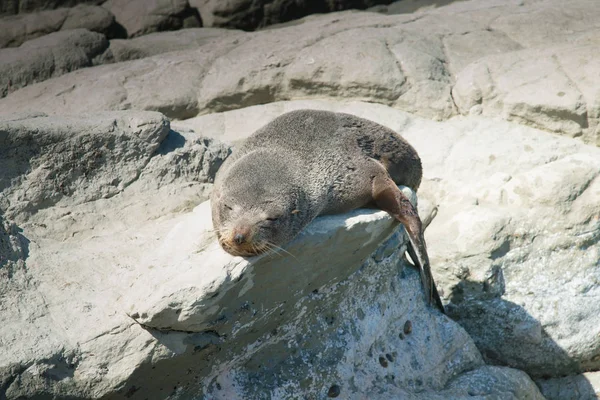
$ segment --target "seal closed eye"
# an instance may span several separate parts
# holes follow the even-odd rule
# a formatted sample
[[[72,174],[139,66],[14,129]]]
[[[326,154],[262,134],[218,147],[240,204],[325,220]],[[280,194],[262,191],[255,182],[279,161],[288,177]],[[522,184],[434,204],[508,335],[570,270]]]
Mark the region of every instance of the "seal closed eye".
[[[232,255],[253,256],[285,245],[318,215],[341,213],[371,204],[387,212],[404,226],[409,236],[408,252],[419,270],[428,302],[435,302],[443,313],[444,309],[432,276],[421,221],[415,208],[396,185],[405,185],[417,192],[422,176],[421,160],[413,147],[393,131],[377,123],[348,114],[314,110],[298,110],[281,115],[251,135],[224,163],[217,173],[211,200],[213,222],[220,245]]]

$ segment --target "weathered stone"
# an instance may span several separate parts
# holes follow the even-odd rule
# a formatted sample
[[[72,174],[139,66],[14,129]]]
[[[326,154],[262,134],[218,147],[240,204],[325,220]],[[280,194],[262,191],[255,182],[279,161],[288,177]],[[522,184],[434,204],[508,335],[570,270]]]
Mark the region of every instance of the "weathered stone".
[[[230,110],[273,101],[302,97],[348,98],[378,102],[434,119],[446,119],[458,113],[500,117],[554,132],[582,138],[585,142],[597,144],[600,115],[599,84],[590,77],[597,75],[598,37],[594,32],[598,8],[591,5],[590,0],[577,0],[573,5],[574,13],[582,15],[589,9],[581,29],[575,30],[571,17],[556,0],[549,0],[531,3],[471,0],[421,12],[416,17],[406,14],[385,16],[373,13],[347,12],[308,17],[275,29],[220,37],[198,43],[195,34],[182,34],[187,44],[175,48],[200,46],[193,52],[156,55],[147,60],[104,68],[45,82],[19,91],[0,104],[2,114],[31,109],[49,113],[130,108],[161,111],[173,118],[188,118],[200,114]],[[155,36],[147,42],[163,41],[153,50],[141,50],[150,44],[119,42],[102,58],[104,62],[142,57],[164,51],[171,38]],[[157,12],[163,17],[187,8],[184,0],[166,11]],[[542,16],[547,16],[561,29],[549,28]],[[531,40],[521,39],[531,32]],[[190,58],[197,67],[190,69]],[[540,44],[547,37],[547,45]]]
[[[72,7],[81,4],[100,4],[105,0],[7,0],[0,3],[0,16],[17,14],[22,13],[30,13],[43,10],[54,9],[61,7]]]
[[[67,30],[54,33],[26,42],[17,48],[0,49],[0,98],[27,85],[53,77],[62,75],[74,70],[92,65],[93,58],[104,52],[108,45],[105,35],[81,29]]]
[[[600,372],[591,372],[579,375],[566,377],[543,380],[537,380],[536,382],[545,398],[549,400],[585,400],[598,398],[600,395]]]
[[[153,32],[169,30],[176,30],[184,27],[197,27],[201,26],[201,21],[195,10],[190,8],[187,0],[157,0],[150,2],[143,0],[108,0],[101,5],[114,14],[117,22],[125,28],[128,37],[134,37]]]
[[[591,73],[595,67],[593,54],[598,54],[598,45],[575,47],[569,45],[563,48],[543,49],[537,51],[525,50],[504,55],[488,56],[470,65],[458,74],[457,82],[453,90],[453,97],[460,112],[466,114],[498,115],[524,124],[574,137],[584,135],[584,140],[595,143],[594,130],[597,126],[600,107],[595,96],[599,85],[589,79],[585,72]],[[541,73],[547,79],[539,79]],[[571,59],[578,59],[575,64]]]
[[[1,313],[8,318],[2,328],[1,393],[9,399],[34,396],[77,397],[127,396],[131,398],[163,398],[174,390],[184,397],[242,398],[269,394],[282,399],[290,389],[323,396],[335,384],[341,393],[361,393],[373,399],[383,393],[411,398],[467,398],[473,389],[485,398],[512,392],[537,400],[540,393],[524,372],[485,369],[473,342],[459,326],[425,304],[418,272],[403,262],[405,236],[400,229],[379,251],[380,242],[394,230],[391,218],[382,211],[365,210],[317,219],[286,251],[247,261],[224,253],[214,239],[208,202],[187,213],[207,193],[206,184],[228,153],[227,148],[187,130],[171,131],[158,113],[123,113],[96,116],[26,118],[2,122],[4,170],[12,172],[2,185],[2,213],[19,225],[24,239],[30,241],[28,253],[14,253],[8,267],[2,268]],[[410,117],[383,106],[355,103],[355,107],[372,118],[385,115],[396,124],[407,124]],[[432,220],[436,209],[424,200],[419,210],[424,221]],[[46,179],[50,174],[59,177],[65,192],[55,197],[56,179]],[[413,329],[401,339],[407,319]],[[226,359],[229,369],[214,368]]]
[[[17,16],[0,18],[0,24],[3,28],[0,31],[0,47],[16,47],[29,40],[54,32],[62,30],[83,29],[104,34],[111,38],[117,35],[114,16],[104,8],[96,6],[80,5],[73,8],[64,8],[36,13],[30,14],[21,14]]]
[[[311,14],[338,11],[349,9],[364,9],[379,4],[389,3],[393,0],[339,0],[333,1],[323,0],[313,1],[277,0],[261,0],[257,1],[247,0],[236,0],[224,2],[217,0],[189,0],[190,5],[198,9],[205,27],[223,27],[250,30],[270,25],[298,19]]]
[[[113,196],[120,192],[133,181],[137,179],[141,171],[168,132],[168,122],[159,113],[126,113],[122,112],[95,116],[45,117],[12,120],[8,119],[0,120],[0,161],[3,173],[0,177],[0,186],[3,191],[0,200],[0,207],[9,218],[29,215],[58,204],[73,205]]]
[[[259,106],[177,122],[175,126],[210,133],[213,137],[232,142],[239,142],[255,129],[281,113],[300,108],[318,108],[351,113],[377,121],[401,132],[416,148],[424,162],[425,179],[420,188],[421,199],[429,199],[438,210],[426,233],[434,273],[449,304],[448,311],[472,336],[487,360],[522,369],[534,376],[560,376],[598,368],[600,360],[600,325],[596,315],[600,314],[598,302],[590,301],[600,289],[597,276],[600,253],[600,210],[600,150],[567,138],[561,138],[533,129],[499,121],[490,121],[474,117],[439,123],[408,117],[385,106],[360,103],[339,104],[322,101],[292,101]]]
[[[170,32],[163,32],[153,33],[130,39],[115,39],[110,41],[110,45],[106,52],[95,62],[100,63],[119,62],[148,57],[154,55],[169,52],[195,49],[202,46],[220,42],[224,37],[237,37],[242,36],[240,32],[228,29],[210,28],[191,28]]]

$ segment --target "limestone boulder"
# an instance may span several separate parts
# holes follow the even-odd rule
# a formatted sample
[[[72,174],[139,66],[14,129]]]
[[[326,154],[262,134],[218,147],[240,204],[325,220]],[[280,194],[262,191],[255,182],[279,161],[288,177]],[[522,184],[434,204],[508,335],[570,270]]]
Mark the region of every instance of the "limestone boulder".
[[[25,42],[47,34],[63,30],[79,29],[83,29],[104,34],[110,38],[118,36],[118,28],[115,24],[115,19],[113,15],[104,8],[96,6],[86,5],[81,5],[71,8],[62,8],[34,13],[28,14],[21,14],[14,16],[0,18],[0,24],[3,28],[0,31],[0,48],[5,47],[17,47]]]
[[[437,214],[425,232],[434,272],[447,303],[448,313],[468,331],[488,362],[520,369],[537,378],[571,376],[600,368],[600,342],[599,303],[593,300],[599,292],[600,227],[599,198],[600,152],[596,147],[519,125],[477,117],[459,118],[442,123],[412,117],[384,106],[358,102],[344,103],[305,100],[277,103],[179,121],[174,126],[210,133],[213,137],[235,143],[244,140],[247,134],[281,113],[301,108],[316,108],[350,113],[377,121],[398,131],[415,146],[423,161],[425,179],[420,188],[420,197],[437,207]],[[595,389],[582,377],[586,391]]]
[[[596,96],[599,89],[597,81],[591,78],[597,73],[598,61],[594,58],[600,47],[600,43],[575,45],[571,44],[550,49],[524,50],[502,55],[488,56],[471,64],[458,74],[457,81],[453,89],[453,97],[460,113],[490,116],[498,115],[504,118],[549,131],[573,137],[581,137],[587,142],[600,145],[597,133],[598,123],[600,116],[600,104]],[[542,74],[546,79],[539,79]]]
[[[212,28],[190,28],[169,32],[163,32],[153,33],[130,39],[114,39],[110,41],[109,48],[95,61],[99,64],[125,61],[143,58],[163,53],[187,50],[193,50],[206,45],[210,46],[221,41],[226,37],[229,42],[229,38],[241,38],[242,34],[238,31],[228,29]],[[173,55],[174,59],[179,55]]]
[[[244,0],[235,0],[226,2],[215,0],[190,0],[190,5],[198,9],[204,25],[210,27],[223,27],[250,30],[274,24],[295,20],[316,13],[325,13],[350,9],[363,9],[379,4],[391,3],[393,0],[337,0],[333,2],[324,0],[312,1],[277,0],[262,0],[258,1]]]
[[[537,381],[539,387],[545,398],[549,400],[571,400],[592,399],[600,397],[600,372],[591,372],[578,375]]]
[[[91,66],[94,58],[103,53],[108,47],[108,41],[104,35],[83,29],[77,29],[57,32],[25,42],[19,48],[12,48],[0,49],[0,98],[27,85],[50,78],[54,76],[59,76],[80,68]]]
[[[81,4],[89,4],[96,5],[101,3],[105,0],[10,0],[0,3],[0,16],[11,15],[22,13],[33,13],[33,12],[64,7],[72,7]]]
[[[308,17],[262,31],[221,35],[214,31],[161,35],[138,41],[117,41],[98,62],[110,62],[145,57],[141,60],[99,68],[42,82],[20,90],[0,103],[0,113],[30,110],[57,113],[128,108],[161,111],[171,118],[181,119],[293,98],[340,98],[375,102],[437,120],[444,120],[458,114],[498,117],[596,144],[598,139],[598,85],[591,77],[596,75],[598,36],[595,32],[599,9],[589,0],[576,0],[571,10],[586,22],[575,26],[573,16],[556,0],[546,0],[529,3],[472,0],[455,2],[417,13],[384,15],[370,12],[348,11]],[[141,8],[161,18],[187,11],[189,4],[184,1],[163,6],[156,2],[157,10],[111,1],[104,5],[118,15],[117,8],[137,22]],[[129,36],[152,31],[135,22]],[[179,51],[159,54],[171,48]]]
[[[162,31],[175,30],[185,27],[197,27],[202,26],[200,18],[196,10],[190,7],[187,0],[154,0],[150,1],[142,0],[108,0],[101,5],[108,10],[115,16],[116,20],[125,30],[128,37],[134,37],[153,32]]]
[[[404,258],[406,235],[384,211],[358,210],[348,214],[319,218],[283,251],[252,259],[229,256],[217,244],[206,199],[215,173],[230,151],[228,147],[186,128],[172,130],[163,115],[151,112],[121,112],[71,116],[17,115],[0,122],[2,178],[0,247],[3,255],[0,266],[1,329],[0,394],[7,399],[30,397],[126,398],[205,397],[229,399],[268,396],[283,398],[299,391],[320,396],[335,394],[416,398],[490,398],[512,394],[521,398],[542,399],[537,387],[525,373],[510,368],[485,366],[475,343],[461,327],[425,303],[419,273]],[[436,207],[424,199],[418,208],[426,224],[434,218]],[[399,116],[398,112],[384,107],[384,111]],[[405,188],[414,202],[415,194]]]
[[[440,118],[451,115],[453,108],[448,77],[442,68],[443,64],[426,54],[426,50],[418,42],[406,38],[416,35],[398,28],[377,26],[389,21],[388,17],[370,14],[349,13],[342,23],[332,15],[310,19],[297,26],[239,36],[225,36],[188,52],[162,54],[126,63],[96,67],[80,71],[76,74],[30,86],[0,104],[2,113],[10,113],[19,110],[35,109],[51,114],[69,111],[131,108],[161,111],[170,117],[180,119],[215,111],[223,111],[295,96],[323,96],[359,98],[390,104],[404,104],[413,111]],[[330,48],[321,42],[334,44],[335,40],[326,38],[337,33],[346,46],[336,58],[329,58]],[[386,36],[393,36],[396,42],[407,41],[398,49],[393,49],[403,57],[406,53],[405,68],[400,68],[395,53],[388,49]],[[358,38],[369,38],[366,48]],[[412,82],[421,89],[409,89]],[[92,97],[87,95],[92,91],[98,94]],[[365,28],[354,30],[357,24]],[[429,80],[427,73],[436,78]]]

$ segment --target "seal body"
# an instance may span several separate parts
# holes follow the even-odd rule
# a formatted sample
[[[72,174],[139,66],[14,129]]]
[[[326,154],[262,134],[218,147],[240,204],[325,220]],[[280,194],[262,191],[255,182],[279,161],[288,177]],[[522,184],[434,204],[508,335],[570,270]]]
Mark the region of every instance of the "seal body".
[[[443,309],[431,275],[420,219],[413,206],[396,186],[403,185],[417,191],[422,177],[422,167],[420,159],[414,148],[392,130],[374,122],[348,114],[314,110],[298,110],[281,115],[251,135],[224,163],[217,174],[211,199],[213,223],[221,246],[232,255],[249,256],[280,248],[290,241],[317,216],[325,214],[342,213],[359,207],[372,206],[385,210],[405,226],[410,239],[409,254],[420,269],[429,300],[434,300]]]

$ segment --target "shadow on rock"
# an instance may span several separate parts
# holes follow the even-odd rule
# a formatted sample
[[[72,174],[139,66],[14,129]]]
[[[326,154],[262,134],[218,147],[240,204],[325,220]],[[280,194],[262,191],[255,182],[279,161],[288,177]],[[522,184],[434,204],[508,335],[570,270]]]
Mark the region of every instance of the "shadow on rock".
[[[521,306],[501,298],[503,283],[501,271],[496,271],[495,278],[482,283],[466,279],[454,286],[447,307],[447,314],[458,323],[471,335],[487,364],[512,367],[523,370],[531,376],[548,399],[575,400],[589,400],[599,398],[594,394],[595,388],[581,374],[589,369],[570,357],[568,353],[553,340],[540,323]],[[544,383],[548,379],[560,381],[562,377],[572,378],[577,375],[577,390],[570,391],[566,398],[564,392],[558,397],[552,395],[555,388]],[[557,382],[558,387],[562,383]]]
[[[30,241],[22,234],[22,229],[12,222],[5,220],[0,213],[0,268],[4,267],[7,263],[26,259],[29,254],[29,245]]]
[[[157,151],[157,154],[164,155],[169,153],[177,149],[185,147],[186,140],[184,136],[174,130],[170,130],[165,139],[161,142],[160,146]]]

